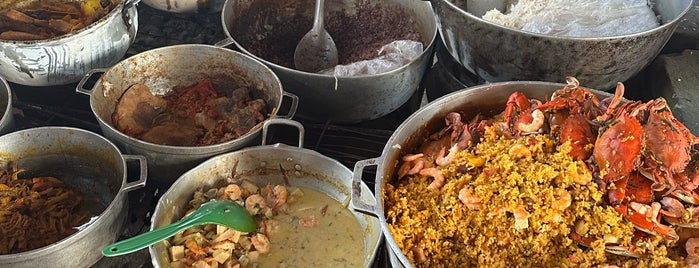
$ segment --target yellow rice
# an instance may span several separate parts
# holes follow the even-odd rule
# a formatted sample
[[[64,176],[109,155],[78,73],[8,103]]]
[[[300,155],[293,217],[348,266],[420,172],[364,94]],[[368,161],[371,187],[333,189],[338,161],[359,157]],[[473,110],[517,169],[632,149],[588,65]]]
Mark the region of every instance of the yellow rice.
[[[394,184],[387,184],[384,196],[388,227],[395,241],[412,264],[421,267],[467,267],[471,266],[504,267],[595,267],[607,264],[630,267],[673,267],[679,265],[668,256],[668,250],[672,245],[656,236],[636,244],[644,254],[641,258],[622,257],[605,252],[605,239],[623,247],[630,245],[634,227],[606,204],[606,196],[599,190],[584,162],[573,160],[569,154],[571,149],[568,142],[560,146],[553,137],[546,135],[532,135],[514,139],[506,138],[494,128],[487,128],[486,133],[477,145],[459,152],[453,163],[440,168],[447,179],[442,189],[432,190],[427,188],[433,178],[420,175],[407,176]],[[469,209],[458,199],[459,191],[466,186],[470,194],[480,199],[481,209]],[[589,248],[581,245],[569,237],[577,222],[578,232],[597,239]],[[551,207],[560,197],[564,188],[572,197],[571,205],[561,211]],[[515,229],[514,211],[522,207],[528,214],[526,228]],[[516,152],[513,146],[528,149],[531,155]]]

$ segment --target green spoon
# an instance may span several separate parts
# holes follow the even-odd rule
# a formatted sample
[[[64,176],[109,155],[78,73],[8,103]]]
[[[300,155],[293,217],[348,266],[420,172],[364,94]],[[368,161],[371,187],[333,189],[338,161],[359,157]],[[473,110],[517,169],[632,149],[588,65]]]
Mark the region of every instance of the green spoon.
[[[117,242],[106,247],[102,250],[102,254],[107,257],[118,256],[134,252],[147,247],[172,236],[181,231],[196,225],[211,224],[216,224],[223,225],[242,232],[253,232],[256,228],[256,223],[250,214],[241,205],[229,200],[211,200],[189,215],[176,222],[166,226]]]

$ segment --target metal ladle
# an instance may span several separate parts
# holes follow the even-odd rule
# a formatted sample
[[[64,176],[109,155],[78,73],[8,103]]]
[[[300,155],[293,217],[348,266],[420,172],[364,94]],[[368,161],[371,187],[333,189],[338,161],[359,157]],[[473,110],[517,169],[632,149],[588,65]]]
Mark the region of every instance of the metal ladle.
[[[296,69],[307,72],[317,72],[334,66],[338,64],[338,57],[337,48],[330,34],[325,30],[323,14],[324,8],[324,0],[316,0],[314,22],[311,30],[303,36],[297,45],[294,55],[294,62]]]
[[[149,246],[174,235],[181,231],[194,226],[206,224],[216,224],[223,225],[236,230],[249,233],[256,229],[256,224],[254,220],[247,210],[235,202],[228,200],[211,200],[189,215],[176,222],[152,231],[146,232],[136,236],[117,242],[106,247],[102,251],[103,255],[109,257],[118,256],[134,252]]]

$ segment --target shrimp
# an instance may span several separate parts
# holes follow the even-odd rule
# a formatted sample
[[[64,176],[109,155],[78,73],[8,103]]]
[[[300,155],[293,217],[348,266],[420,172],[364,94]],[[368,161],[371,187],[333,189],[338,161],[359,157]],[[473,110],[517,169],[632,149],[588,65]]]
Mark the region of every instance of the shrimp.
[[[533,119],[531,123],[527,124],[520,122],[517,126],[518,130],[522,132],[527,133],[535,132],[542,128],[542,127],[544,123],[544,114],[540,110],[536,109],[532,111],[531,115]]]
[[[257,234],[251,237],[251,241],[255,249],[259,252],[265,254],[263,253],[268,253],[270,250],[270,242],[268,238],[268,237],[263,234],[259,233],[257,233]]]
[[[443,186],[445,182],[445,178],[443,174],[440,169],[434,168],[427,168],[420,170],[419,174],[421,175],[434,177],[434,179],[430,184],[427,189],[439,189]]]
[[[435,161],[438,166],[444,166],[448,165],[452,163],[456,157],[456,153],[458,152],[458,146],[459,145],[455,144],[449,149],[448,155],[444,156],[445,150],[444,148],[441,149]]]
[[[685,249],[687,253],[687,257],[685,260],[687,264],[694,265],[699,264],[699,238],[688,238],[685,244]]]
[[[520,144],[514,144],[508,151],[508,155],[509,155],[514,158],[531,158],[532,154],[530,150],[524,145]]]
[[[420,153],[419,154],[409,155],[404,156],[402,159],[404,162],[400,167],[398,172],[399,178],[401,178],[407,175],[413,175],[419,173],[420,170],[424,168],[426,160],[423,158],[424,154]]]
[[[206,251],[203,249],[199,247],[199,246],[194,239],[188,239],[185,243],[186,248],[196,255],[202,255],[206,254]]]
[[[255,195],[250,195],[245,201],[245,207],[249,213],[250,212],[252,215],[261,214],[265,214],[265,213],[268,208],[265,200],[262,196],[258,194],[253,194]]]
[[[273,193],[275,198],[274,207],[275,208],[277,208],[285,204],[286,204],[288,196],[287,188],[285,186],[281,185],[277,185],[273,187]]]
[[[229,185],[225,187],[222,197],[223,198],[225,199],[236,200],[240,199],[242,196],[242,191],[239,185],[235,184],[229,184]]]
[[[482,206],[478,197],[473,195],[468,192],[468,188],[464,187],[459,191],[458,198],[461,202],[465,204],[468,209],[470,209],[477,210],[482,208]]]
[[[317,218],[314,215],[310,215],[310,216],[300,219],[299,222],[302,226],[307,227],[314,227],[318,226],[319,222]]]
[[[529,214],[525,209],[520,206],[513,210],[512,212],[515,219],[514,229],[518,230],[525,229],[529,227],[528,219],[529,215]]]
[[[572,201],[572,197],[570,193],[565,189],[559,189],[555,191],[556,197],[556,198],[552,203],[552,208],[559,211],[563,211],[571,205]]]

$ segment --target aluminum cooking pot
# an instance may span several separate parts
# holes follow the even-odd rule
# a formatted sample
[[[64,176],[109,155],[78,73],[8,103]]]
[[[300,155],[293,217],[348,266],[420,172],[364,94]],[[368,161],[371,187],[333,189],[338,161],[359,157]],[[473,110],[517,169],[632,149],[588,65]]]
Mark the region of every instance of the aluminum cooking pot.
[[[237,30],[251,24],[265,25],[268,20],[284,20],[279,18],[259,18],[255,21],[240,18],[259,17],[248,15],[260,12],[259,6],[275,9],[275,14],[290,21],[295,16],[313,17],[314,0],[290,0],[276,1],[272,4],[264,3],[265,0],[227,0],[223,6],[222,21],[228,40],[244,53],[256,58],[271,68],[279,77],[285,89],[300,97],[299,115],[317,121],[331,121],[339,123],[352,123],[379,118],[397,109],[409,100],[416,91],[427,68],[432,64],[433,46],[437,32],[436,23],[430,3],[421,1],[387,0],[383,1],[329,0],[325,3],[326,12],[343,11],[351,13],[359,3],[378,3],[407,11],[415,20],[425,48],[421,55],[406,65],[391,71],[375,75],[364,75],[352,77],[342,77],[304,72],[282,66],[253,54],[240,44],[236,39],[240,40],[241,36],[236,36]],[[297,42],[300,40],[289,40],[289,42]]]
[[[472,72],[490,82],[514,81],[518,80],[559,81],[567,76],[575,76],[581,83],[593,88],[604,90],[613,89],[617,82],[623,82],[635,75],[650,63],[658,55],[673,33],[682,17],[691,8],[693,0],[661,0],[651,1],[655,12],[660,18],[661,25],[651,30],[630,35],[609,37],[589,38],[562,37],[538,34],[505,27],[480,19],[487,9],[476,5],[472,8],[468,0],[432,0],[442,39],[451,56]],[[507,0],[487,1],[493,8],[505,6]]]
[[[250,57],[232,50],[208,45],[189,44],[164,47],[146,51],[128,58],[108,69],[98,69],[90,71],[78,84],[76,90],[81,93],[90,95],[90,106],[97,119],[103,134],[118,145],[127,153],[144,155],[148,160],[150,178],[169,185],[183,173],[209,157],[241,148],[249,144],[259,135],[261,123],[246,134],[232,140],[223,143],[205,146],[173,146],[150,143],[129,136],[116,129],[112,122],[112,114],[119,99],[129,86],[138,83],[148,86],[154,94],[165,95],[177,88],[195,84],[207,77],[211,77],[215,85],[225,85],[233,81],[244,81],[255,88],[268,105],[267,110],[271,112],[270,117],[290,118],[294,115],[298,101],[297,96],[283,91],[279,80],[269,68]],[[291,100],[290,110],[287,115],[278,114],[284,96]],[[99,73],[103,73],[91,90],[83,88],[89,78]]]
[[[194,192],[204,187],[211,187],[222,182],[229,183],[244,178],[258,185],[277,184],[286,184],[310,188],[324,193],[344,204],[355,198],[364,203],[376,202],[369,188],[362,182],[357,182],[352,186],[352,172],[339,162],[314,151],[303,148],[304,131],[302,125],[296,121],[280,119],[270,119],[263,124],[262,145],[248,148],[214,157],[187,172],[179,178],[159,200],[151,220],[151,230],[167,225],[183,217]],[[365,248],[364,267],[371,267],[378,249],[382,235],[378,220],[374,217],[359,212],[349,205],[348,209],[352,211],[364,232],[356,235],[363,237]],[[295,147],[283,144],[266,145],[266,140],[268,127],[275,124],[284,124],[294,126],[299,129],[299,146]],[[170,260],[167,244],[164,240],[148,248],[155,267],[170,267]]]
[[[146,186],[146,161],[144,157],[132,155],[122,155],[114,144],[97,134],[84,130],[65,127],[39,127],[15,132],[0,137],[0,163],[4,166],[11,162],[17,163],[18,167],[27,170],[23,174],[30,177],[43,176],[53,176],[60,179],[66,184],[80,191],[84,197],[83,202],[92,202],[89,207],[100,208],[86,226],[67,238],[41,248],[14,254],[0,255],[0,267],[89,267],[102,258],[101,249],[115,241],[120,233],[127,217],[128,205],[127,192]],[[128,182],[126,161],[138,161],[140,176],[135,182]]]
[[[492,116],[503,111],[510,94],[516,91],[522,92],[528,97],[543,100],[550,96],[554,91],[564,87],[564,84],[545,82],[508,82],[496,83],[473,87],[451,93],[431,102],[414,113],[403,122],[390,137],[385,146],[380,157],[376,158],[358,161],[354,168],[354,183],[361,181],[362,171],[368,166],[377,165],[375,191],[377,203],[360,203],[358,199],[353,198],[354,206],[360,210],[378,217],[389,249],[389,257],[393,267],[413,267],[402,252],[388,228],[385,215],[383,195],[386,184],[393,183],[401,156],[414,153],[429,135],[443,129],[445,125],[444,119],[447,113],[454,111],[464,111],[465,118],[470,118],[478,113],[482,113],[486,116]],[[601,99],[612,96],[611,94],[602,91],[592,90]]]
[[[13,130],[15,126],[14,116],[12,112],[12,91],[8,83],[3,79],[5,78],[0,77],[0,113],[0,135],[7,133]]]
[[[138,20],[136,5],[140,0],[121,0],[117,6],[103,18],[80,30],[69,34],[46,40],[18,41],[0,40],[0,75],[6,78],[9,82],[30,86],[46,86],[70,84],[79,80],[87,72],[92,69],[109,67],[123,58],[136,36]],[[38,0],[0,0],[0,10],[27,5]],[[77,2],[77,0],[42,0],[49,2],[66,3]]]

